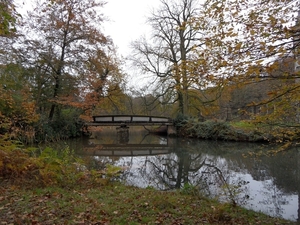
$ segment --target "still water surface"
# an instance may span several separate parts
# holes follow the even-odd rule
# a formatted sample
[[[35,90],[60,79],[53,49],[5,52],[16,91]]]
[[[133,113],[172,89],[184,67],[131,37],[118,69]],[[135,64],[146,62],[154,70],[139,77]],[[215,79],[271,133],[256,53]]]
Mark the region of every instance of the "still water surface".
[[[152,187],[159,190],[169,190],[177,188],[182,188],[187,191],[192,187],[196,187],[201,193],[211,197],[215,197],[223,201],[235,201],[241,206],[268,214],[272,216],[279,217],[295,221],[299,220],[300,212],[299,208],[300,202],[300,148],[295,148],[272,156],[268,156],[259,153],[273,149],[273,147],[261,144],[249,143],[223,142],[176,138],[172,138],[165,136],[148,135],[142,130],[129,129],[129,136],[122,140],[114,127],[107,130],[93,134],[93,138],[73,140],[69,145],[81,156],[90,158],[96,167],[105,163],[110,163],[125,168],[120,178],[128,184],[140,187]]]

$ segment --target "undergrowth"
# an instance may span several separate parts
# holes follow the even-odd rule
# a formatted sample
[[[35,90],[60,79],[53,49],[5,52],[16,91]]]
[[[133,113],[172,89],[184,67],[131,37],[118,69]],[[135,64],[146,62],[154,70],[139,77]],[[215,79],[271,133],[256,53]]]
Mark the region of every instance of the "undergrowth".
[[[7,180],[13,183],[21,183],[23,184],[28,183],[40,186],[47,186],[56,185],[62,187],[71,187],[79,183],[94,182],[92,183],[106,184],[118,176],[121,171],[118,167],[108,165],[102,170],[89,170],[87,169],[83,160],[75,155],[73,151],[66,145],[65,148],[57,150],[47,147],[43,149],[31,148],[26,148],[19,143],[10,140],[4,137],[0,137],[0,182]]]
[[[252,132],[247,131],[247,132],[241,129],[237,129],[232,126],[227,122],[219,121],[208,120],[203,122],[193,118],[190,118],[180,123],[179,129],[179,133],[181,136],[194,138],[205,139],[219,140],[240,141],[264,141],[265,139],[264,134],[256,130],[250,131]]]
[[[179,136],[187,137],[203,139],[220,140],[237,141],[260,142],[264,142],[275,143],[279,144],[298,141],[300,138],[300,128],[296,126],[292,127],[272,126],[265,124],[260,124],[258,125],[254,122],[239,122],[238,124],[222,121],[208,120],[203,122],[198,120],[197,118],[184,118],[181,120],[176,122],[177,127],[179,131]]]

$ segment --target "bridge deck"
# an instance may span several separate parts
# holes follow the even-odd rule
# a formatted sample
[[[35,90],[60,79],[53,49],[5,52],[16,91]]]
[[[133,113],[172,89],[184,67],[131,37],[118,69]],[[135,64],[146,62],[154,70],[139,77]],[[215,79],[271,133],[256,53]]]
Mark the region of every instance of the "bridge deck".
[[[135,126],[150,125],[173,125],[173,120],[167,117],[150,116],[132,115],[108,115],[106,116],[93,116],[93,121],[89,123],[87,123],[87,125],[94,126],[119,126],[122,124],[126,124]]]

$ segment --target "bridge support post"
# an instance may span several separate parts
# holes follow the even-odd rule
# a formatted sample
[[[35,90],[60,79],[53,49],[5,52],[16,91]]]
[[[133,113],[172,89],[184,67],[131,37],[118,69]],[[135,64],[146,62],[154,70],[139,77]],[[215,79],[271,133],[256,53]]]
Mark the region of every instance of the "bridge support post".
[[[120,125],[122,126],[116,128],[117,132],[118,143],[123,144],[124,144],[128,143],[129,139],[129,127],[124,124]]]
[[[175,126],[173,125],[168,125],[167,128],[167,134],[170,135],[177,135],[177,131]]]

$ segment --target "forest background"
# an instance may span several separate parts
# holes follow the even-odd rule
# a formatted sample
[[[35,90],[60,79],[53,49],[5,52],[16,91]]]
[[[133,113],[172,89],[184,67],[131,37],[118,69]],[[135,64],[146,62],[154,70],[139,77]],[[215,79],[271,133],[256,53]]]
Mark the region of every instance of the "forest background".
[[[125,114],[166,116],[174,118],[178,126],[185,127],[181,133],[191,137],[202,137],[203,127],[209,125],[220,134],[224,123],[246,124],[254,128],[252,136],[259,134],[259,138],[245,138],[240,135],[232,134],[236,140],[271,140],[270,136],[263,135],[268,131],[277,140],[298,140],[300,135],[299,126],[300,117],[299,46],[299,1],[269,0],[264,1],[210,0],[203,1],[193,0],[161,0],[159,5],[149,16],[147,21],[152,33],[131,43],[132,53],[128,59],[120,59],[112,39],[102,31],[104,22],[105,3],[101,1],[85,0],[51,0],[37,1],[27,15],[20,15],[12,0],[2,0],[0,12],[0,134],[24,142],[54,141],[81,135],[84,127],[84,122],[91,120],[93,115],[117,114]],[[134,88],[127,86],[130,75],[122,70],[125,60],[147,81],[145,86],[138,85]]]

